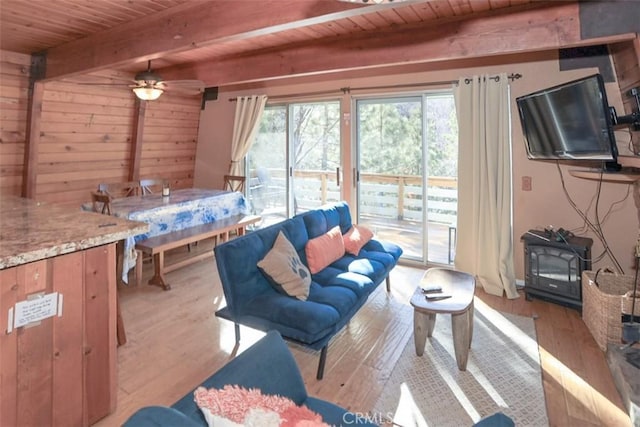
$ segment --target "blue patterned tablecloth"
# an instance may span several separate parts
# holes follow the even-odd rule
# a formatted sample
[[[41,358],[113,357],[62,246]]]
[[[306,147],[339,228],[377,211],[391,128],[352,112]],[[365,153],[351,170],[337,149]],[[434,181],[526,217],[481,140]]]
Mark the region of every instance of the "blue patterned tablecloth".
[[[126,283],[129,270],[135,266],[136,257],[135,243],[146,238],[171,232],[241,214],[248,214],[249,210],[243,193],[208,189],[189,188],[172,190],[169,197],[163,197],[159,194],[114,199],[111,203],[111,214],[115,216],[150,224],[149,232],[126,239],[124,247],[124,264],[122,281]],[[84,204],[83,209],[92,210],[91,204]]]

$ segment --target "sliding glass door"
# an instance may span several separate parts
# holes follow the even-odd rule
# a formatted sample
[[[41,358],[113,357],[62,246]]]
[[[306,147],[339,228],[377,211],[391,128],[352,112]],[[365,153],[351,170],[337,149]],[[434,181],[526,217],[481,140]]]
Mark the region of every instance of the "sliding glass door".
[[[297,214],[301,212],[316,208],[326,203],[340,200],[340,192],[339,183],[336,176],[340,163],[340,105],[338,101],[290,105],[290,134],[292,138],[292,178],[293,213]]]
[[[370,226],[380,238],[397,243],[404,248],[404,257],[422,263],[451,264],[454,256],[457,230],[457,126],[453,94],[449,91],[392,97],[357,99],[354,106],[354,153],[349,157],[355,159],[356,202],[353,206],[359,222]],[[256,139],[247,157],[248,198],[253,212],[262,216],[264,226],[280,221],[296,214],[343,198],[341,182],[340,101],[318,101],[267,106]]]
[[[444,264],[451,263],[455,249],[457,200],[457,127],[452,93],[448,92],[413,96],[366,99],[356,100],[356,142],[357,152],[356,169],[358,212],[358,221],[373,229],[379,237],[397,243],[403,247],[405,257],[417,261]]]
[[[428,232],[426,241],[428,262],[443,264],[452,264],[455,253],[455,249],[457,234],[457,193],[458,133],[457,120],[453,95],[449,92],[428,94],[423,97],[425,118],[426,168],[426,220]]]
[[[357,109],[358,189],[357,193],[359,222],[371,227],[377,236],[385,240],[393,241],[403,247],[405,257],[420,258],[423,252],[422,244],[424,231],[422,193],[423,195],[423,145],[422,104],[420,95],[415,97],[357,100]]]
[[[279,221],[301,212],[318,207],[325,203],[340,200],[341,194],[337,175],[341,160],[340,145],[340,105],[338,101],[327,101],[308,103],[294,103],[283,105],[268,106],[265,110],[257,137],[247,157],[248,195],[253,212],[263,216],[263,226]]]

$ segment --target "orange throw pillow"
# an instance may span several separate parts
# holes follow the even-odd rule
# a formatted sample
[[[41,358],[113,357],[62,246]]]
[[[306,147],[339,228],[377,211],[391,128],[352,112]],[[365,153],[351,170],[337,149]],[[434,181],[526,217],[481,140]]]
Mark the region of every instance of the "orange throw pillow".
[[[347,233],[343,237],[345,250],[346,252],[356,256],[358,255],[363,246],[373,238],[373,232],[368,228],[362,225],[353,224]]]
[[[344,244],[340,228],[336,226],[326,233],[308,241],[305,247],[305,251],[310,272],[314,274],[320,271],[342,257],[345,252]]]

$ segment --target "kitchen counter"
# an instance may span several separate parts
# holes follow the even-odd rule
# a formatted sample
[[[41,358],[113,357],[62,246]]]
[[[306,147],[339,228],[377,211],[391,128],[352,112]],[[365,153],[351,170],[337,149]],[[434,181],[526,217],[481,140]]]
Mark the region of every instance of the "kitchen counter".
[[[12,196],[0,196],[0,270],[10,267],[94,247],[121,240],[127,237],[148,232],[148,224],[75,209]]]
[[[117,286],[117,242],[148,230],[148,224],[12,196],[0,196],[0,331],[0,375],[2,379],[0,425],[37,425],[57,427],[76,426],[87,427],[114,411],[117,399],[117,339],[118,319]]]

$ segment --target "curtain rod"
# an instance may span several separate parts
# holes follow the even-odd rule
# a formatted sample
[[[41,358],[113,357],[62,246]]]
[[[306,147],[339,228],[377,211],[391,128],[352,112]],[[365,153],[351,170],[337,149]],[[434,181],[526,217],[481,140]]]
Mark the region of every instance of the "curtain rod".
[[[345,94],[349,93],[354,90],[363,90],[382,89],[405,88],[419,87],[438,86],[457,84],[459,80],[452,80],[448,81],[428,82],[422,83],[404,84],[384,86],[360,87],[352,88],[346,87],[339,89]],[[508,77],[509,80],[514,80],[518,79],[522,77],[522,75],[518,73],[511,73]],[[499,76],[488,77],[495,81],[499,81]],[[470,78],[465,78],[465,83],[467,84],[471,83],[472,79]]]
[[[384,89],[413,88],[435,86],[440,86],[457,84],[459,80],[450,80],[448,81],[443,81],[392,85],[380,86],[360,87],[345,87],[335,90],[331,90],[311,92],[283,95],[269,96],[268,100],[283,99],[312,96],[316,95],[347,94],[353,91],[367,90]],[[519,73],[512,73],[507,76],[509,80],[517,80],[523,76]],[[470,78],[465,78],[464,80],[467,85],[473,80]],[[499,76],[488,77],[495,81],[499,81]],[[230,103],[231,102],[237,101],[237,97],[229,98]]]

